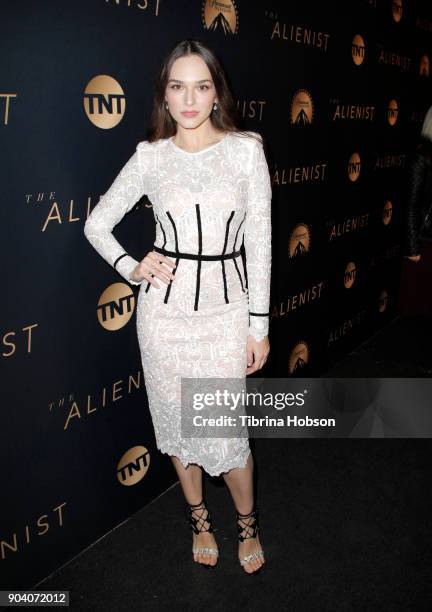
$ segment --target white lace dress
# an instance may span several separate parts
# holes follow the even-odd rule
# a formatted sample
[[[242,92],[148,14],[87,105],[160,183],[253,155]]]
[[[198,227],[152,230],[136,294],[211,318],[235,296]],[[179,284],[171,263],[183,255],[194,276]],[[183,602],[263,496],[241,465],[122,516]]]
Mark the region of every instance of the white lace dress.
[[[247,363],[246,345],[248,333],[260,341],[268,333],[271,265],[271,180],[261,140],[228,132],[219,142],[197,152],[188,152],[175,145],[171,138],[139,143],[134,153],[90,214],[84,226],[85,236],[102,257],[129,283],[140,286],[137,302],[136,323],[146,388],[157,446],[161,452],[177,456],[186,468],[191,462],[200,465],[211,475],[216,476],[233,468],[245,466],[250,450],[248,438],[180,438],[181,377],[220,377],[245,379]],[[168,284],[156,278],[159,288],[145,280],[138,284],[130,279],[130,274],[138,263],[114,237],[111,231],[145,193],[152,204],[156,227],[154,249],[176,262],[175,279]],[[243,239],[245,244],[247,281],[240,251]]]

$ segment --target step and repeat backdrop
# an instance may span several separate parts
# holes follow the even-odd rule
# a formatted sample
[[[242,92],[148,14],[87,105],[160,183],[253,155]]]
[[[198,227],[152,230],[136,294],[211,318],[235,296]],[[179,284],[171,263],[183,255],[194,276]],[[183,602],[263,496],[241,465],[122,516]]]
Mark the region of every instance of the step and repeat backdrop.
[[[177,480],[170,458],[156,451],[134,321],[138,287],[127,284],[93,249],[82,232],[87,216],[142,140],[146,140],[155,80],[162,59],[175,43],[187,37],[202,40],[214,49],[225,68],[244,128],[260,132],[264,137],[273,186],[273,258],[270,339],[272,350],[265,371],[266,376],[316,376],[394,318],[402,257],[405,170],[409,152],[415,146],[431,96],[432,12],[426,3],[404,0],[354,0],[348,3],[215,0],[45,0],[32,7],[25,3],[4,3],[0,9],[0,27],[3,50],[0,61],[2,264],[7,285],[1,304],[2,369],[0,429],[3,464],[0,513],[0,583],[3,588],[32,587],[148,503]],[[137,260],[153,248],[155,229],[151,203],[144,197],[114,230],[114,235]],[[142,534],[142,550],[145,555],[146,535]]]

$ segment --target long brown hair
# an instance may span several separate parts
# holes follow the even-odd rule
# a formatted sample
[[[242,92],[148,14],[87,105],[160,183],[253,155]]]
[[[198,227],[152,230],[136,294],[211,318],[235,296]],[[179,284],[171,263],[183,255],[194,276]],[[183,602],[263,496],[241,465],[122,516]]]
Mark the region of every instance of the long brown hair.
[[[209,118],[213,126],[217,131],[228,132],[234,132],[242,136],[253,138],[257,138],[239,129],[240,118],[223,69],[220,62],[212,50],[204,43],[198,40],[185,39],[175,45],[165,58],[162,64],[155,86],[155,91],[152,114],[150,120],[147,141],[152,142],[173,136],[176,132],[176,123],[165,106],[165,93],[171,68],[176,59],[193,54],[200,56],[208,67],[215,86],[218,102],[218,110],[212,110]]]

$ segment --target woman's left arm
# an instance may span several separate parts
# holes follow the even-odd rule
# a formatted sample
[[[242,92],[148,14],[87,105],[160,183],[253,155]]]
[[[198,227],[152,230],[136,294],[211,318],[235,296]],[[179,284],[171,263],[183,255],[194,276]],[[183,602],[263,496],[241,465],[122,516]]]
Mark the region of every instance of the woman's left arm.
[[[404,241],[403,248],[405,257],[418,256],[421,250],[420,237],[422,207],[422,203],[424,195],[424,187],[426,180],[426,167],[424,155],[420,151],[416,151],[412,156],[408,165],[407,180],[407,198],[405,214],[404,235]]]
[[[248,369],[247,374],[260,368],[265,363],[269,350],[268,336],[270,315],[271,252],[272,240],[271,211],[272,192],[270,175],[261,138],[260,142],[254,141],[248,190],[247,212],[245,225],[244,240],[246,256],[246,266],[248,279],[249,313],[248,366],[251,361],[252,353],[254,358],[254,367]]]

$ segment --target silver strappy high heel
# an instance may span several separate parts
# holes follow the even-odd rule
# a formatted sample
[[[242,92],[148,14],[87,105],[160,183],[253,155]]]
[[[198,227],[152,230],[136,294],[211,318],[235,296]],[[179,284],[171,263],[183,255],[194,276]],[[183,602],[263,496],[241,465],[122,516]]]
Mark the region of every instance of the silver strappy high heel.
[[[241,543],[246,539],[255,538],[259,532],[259,515],[258,508],[255,507],[251,513],[243,515],[236,511],[236,514],[238,535],[238,539]],[[264,559],[264,550],[256,551],[240,559],[240,564],[242,566],[251,561],[257,559]],[[253,575],[259,572],[262,568],[262,566],[250,574]]]
[[[204,499],[198,504],[194,505],[186,504],[187,521],[191,526],[196,535],[204,531],[212,532],[214,531],[212,518],[204,503]],[[194,554],[199,553],[211,555],[217,557],[219,553],[217,549],[209,547],[194,547],[192,551]],[[197,510],[203,510],[198,517],[194,516]],[[210,568],[215,566],[204,563],[204,567]],[[208,523],[208,527],[205,527],[205,523]]]

